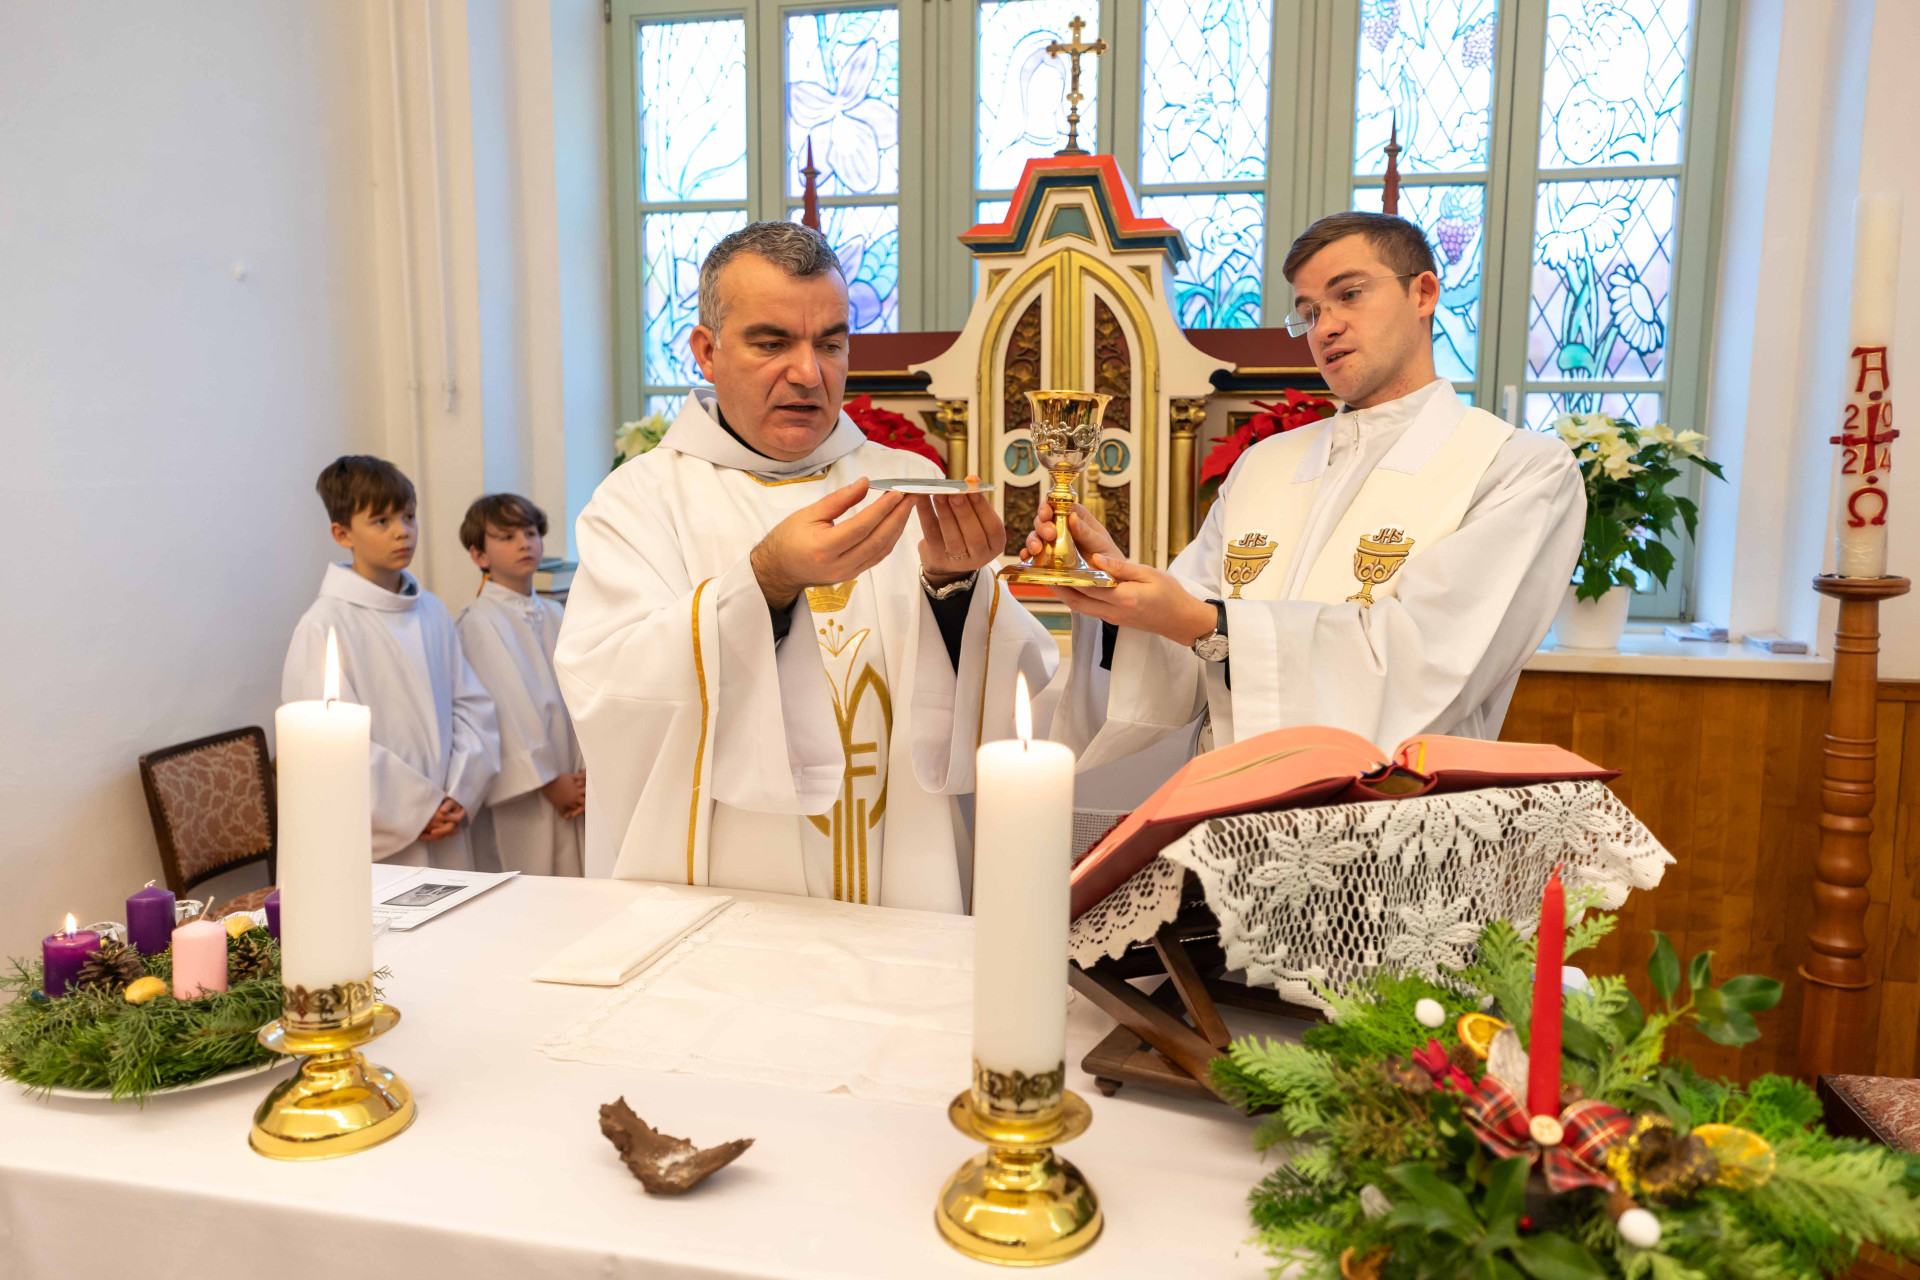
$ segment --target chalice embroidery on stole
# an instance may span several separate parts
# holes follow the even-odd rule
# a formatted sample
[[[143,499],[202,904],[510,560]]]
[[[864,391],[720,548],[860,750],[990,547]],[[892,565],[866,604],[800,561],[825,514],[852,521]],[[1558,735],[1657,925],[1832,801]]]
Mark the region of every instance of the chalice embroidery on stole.
[[[1361,591],[1347,598],[1347,602],[1358,602],[1369,608],[1373,602],[1372,589],[1390,580],[1405,561],[1414,545],[1414,540],[1406,538],[1400,528],[1385,527],[1372,537],[1360,537],[1353,561],[1354,576],[1361,584]]]
[[[1224,552],[1224,579],[1231,588],[1230,599],[1240,599],[1242,589],[1257,578],[1273,557],[1276,547],[1264,532],[1250,531],[1226,545]]]
[[[860,657],[871,628],[850,631],[832,616],[846,609],[859,579],[807,589],[808,604],[815,617],[825,619],[818,633],[843,752],[844,768],[841,788],[832,808],[825,814],[807,816],[808,823],[832,843],[834,899],[869,903],[869,832],[880,824],[886,810],[887,784],[884,742],[890,741],[893,724],[890,689],[883,673]],[[869,739],[857,740],[864,719]]]

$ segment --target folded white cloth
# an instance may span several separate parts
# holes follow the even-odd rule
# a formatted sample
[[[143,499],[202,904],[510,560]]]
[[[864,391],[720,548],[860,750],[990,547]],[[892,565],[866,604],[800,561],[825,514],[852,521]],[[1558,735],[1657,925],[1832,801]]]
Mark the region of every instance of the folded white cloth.
[[[619,986],[670,951],[682,939],[711,920],[734,901],[730,896],[686,896],[658,886],[634,902],[628,909],[567,947],[532,974],[535,981],[576,985]]]

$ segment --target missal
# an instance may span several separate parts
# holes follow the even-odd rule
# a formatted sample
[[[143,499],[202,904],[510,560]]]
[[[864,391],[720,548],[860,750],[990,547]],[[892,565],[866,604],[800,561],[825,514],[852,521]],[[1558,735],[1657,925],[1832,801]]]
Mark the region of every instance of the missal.
[[[1149,863],[1159,851],[1203,820],[1234,814],[1562,781],[1611,779],[1620,775],[1555,745],[1489,741],[1440,735],[1418,735],[1387,752],[1353,733],[1322,725],[1276,730],[1193,758],[1091,848],[1072,871],[1071,912],[1076,919]]]

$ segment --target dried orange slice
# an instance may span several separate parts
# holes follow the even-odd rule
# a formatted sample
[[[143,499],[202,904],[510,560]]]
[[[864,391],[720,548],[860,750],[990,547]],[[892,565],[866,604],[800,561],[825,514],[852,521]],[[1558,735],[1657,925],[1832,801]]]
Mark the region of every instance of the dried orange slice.
[[[1734,1190],[1749,1190],[1769,1180],[1775,1169],[1775,1156],[1769,1144],[1757,1134],[1736,1126],[1713,1123],[1695,1126],[1692,1131],[1712,1153],[1719,1167],[1715,1181]]]
[[[1476,1056],[1483,1060],[1488,1057],[1494,1036],[1509,1024],[1486,1013],[1470,1012],[1461,1016],[1456,1025],[1457,1033],[1462,1043],[1472,1050]]]

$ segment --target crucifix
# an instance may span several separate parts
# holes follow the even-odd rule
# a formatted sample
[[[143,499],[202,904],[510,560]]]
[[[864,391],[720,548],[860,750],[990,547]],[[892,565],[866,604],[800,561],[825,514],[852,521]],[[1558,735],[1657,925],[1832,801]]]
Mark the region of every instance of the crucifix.
[[[1079,121],[1079,105],[1083,98],[1080,89],[1080,57],[1089,54],[1098,55],[1107,51],[1108,45],[1102,38],[1091,42],[1082,42],[1081,37],[1085,24],[1077,14],[1068,25],[1073,38],[1068,42],[1051,42],[1045,50],[1050,57],[1056,57],[1063,53],[1069,55],[1071,66],[1068,99],[1070,107],[1068,119],[1069,133],[1065,147],[1056,152],[1056,156],[1079,156],[1091,154],[1078,145],[1077,128]]]

